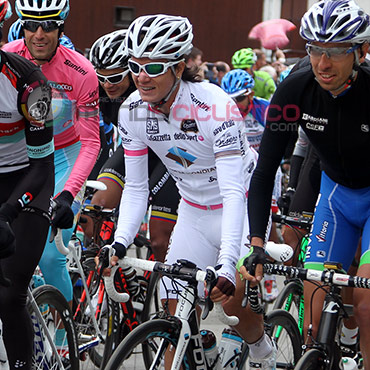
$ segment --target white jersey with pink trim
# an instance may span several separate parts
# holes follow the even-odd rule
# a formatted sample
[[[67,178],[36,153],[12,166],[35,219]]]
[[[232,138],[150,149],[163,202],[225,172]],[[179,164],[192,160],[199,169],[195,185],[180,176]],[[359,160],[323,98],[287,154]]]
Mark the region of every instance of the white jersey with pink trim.
[[[94,165],[100,148],[99,125],[98,81],[94,70],[90,62],[80,54],[63,46],[59,46],[55,54],[50,61],[42,65],[41,69],[52,89],[52,98],[54,141],[56,150],[61,149],[80,141],[81,149],[70,176],[65,185],[64,190],[68,190],[74,196],[78,193]],[[4,45],[3,50],[14,52],[32,61],[34,61],[23,39]]]
[[[237,107],[231,98],[218,87],[207,82],[193,83],[181,81],[180,85],[168,117],[160,112],[154,110],[146,103],[141,100],[139,92],[133,92],[120,108],[118,125],[125,151],[126,181],[121,203],[119,223],[115,237],[116,241],[126,245],[131,242],[146,209],[148,189],[147,167],[148,147],[152,149],[162,161],[176,181],[180,194],[187,203],[197,208],[213,210],[223,207],[221,248],[219,263],[233,264],[239,256],[241,237],[244,223],[246,194],[251,176],[257,160],[257,153],[250,148],[243,132],[244,123]]]

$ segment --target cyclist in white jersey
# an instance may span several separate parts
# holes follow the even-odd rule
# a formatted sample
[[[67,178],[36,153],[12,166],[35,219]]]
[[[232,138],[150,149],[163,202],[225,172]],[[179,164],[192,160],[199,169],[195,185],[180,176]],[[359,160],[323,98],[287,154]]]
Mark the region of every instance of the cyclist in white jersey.
[[[244,286],[234,271],[239,256],[249,249],[242,241],[247,239],[248,227],[246,220],[246,197],[250,178],[256,163],[257,155],[242,135],[243,120],[234,101],[217,87],[205,82],[199,82],[199,77],[185,67],[184,58],[192,48],[192,27],[187,18],[163,15],[141,16],[130,25],[127,36],[127,45],[130,58],[128,64],[138,90],[131,95],[120,109],[119,118],[119,128],[125,152],[126,182],[122,197],[118,225],[113,246],[116,254],[111,260],[112,265],[126,253],[126,248],[132,241],[146,210],[148,193],[147,159],[148,146],[157,154],[175,180],[182,198],[179,205],[178,218],[172,235],[166,262],[173,263],[179,258],[186,258],[203,269],[210,265],[219,265],[219,277],[210,297],[215,301],[224,301],[226,312],[241,317],[241,323],[236,328],[246,341],[251,344],[250,350],[254,358],[264,359],[271,365],[265,368],[274,368],[275,348],[268,337],[264,335],[262,318],[241,307]],[[171,289],[171,284],[167,284],[168,292],[162,291],[162,296],[171,296],[169,307],[173,309],[176,301]]]

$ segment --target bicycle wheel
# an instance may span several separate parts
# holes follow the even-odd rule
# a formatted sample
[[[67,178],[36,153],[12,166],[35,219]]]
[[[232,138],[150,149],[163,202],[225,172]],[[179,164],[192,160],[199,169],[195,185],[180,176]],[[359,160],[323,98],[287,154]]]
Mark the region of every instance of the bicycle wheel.
[[[162,306],[160,301],[159,292],[160,277],[158,273],[152,271],[149,281],[146,293],[143,309],[140,316],[140,321],[143,322],[149,321],[155,317],[159,317],[162,310]]]
[[[286,284],[276,299],[275,304],[274,302],[273,310],[278,309],[282,309],[289,312],[297,322],[301,334],[302,336],[304,314],[303,301],[301,303],[301,299],[303,295],[303,285],[301,281],[297,280],[292,280]]]
[[[52,348],[39,317],[35,311],[31,301],[28,301],[28,308],[34,328],[34,352],[32,362],[32,369],[60,369],[56,359],[58,355],[65,369],[79,369],[79,359],[76,335],[74,324],[72,318],[72,313],[68,304],[63,295],[55,287],[48,285],[43,285],[31,291],[34,298],[53,341],[57,348],[57,354],[53,352]]]
[[[120,344],[106,366],[105,370],[128,369],[132,370],[137,369],[164,369],[164,358],[166,351],[176,348],[180,331],[180,323],[175,320],[156,319],[142,324],[129,334]],[[196,369],[196,365],[186,350],[182,363],[182,369],[187,370]],[[151,351],[147,351],[145,357],[143,354],[143,347],[148,347]]]
[[[298,370],[323,370],[328,368],[325,365],[325,358],[326,358],[325,354],[321,351],[317,349],[311,349],[305,353],[298,362],[295,369]]]
[[[275,310],[268,313],[265,318],[265,321],[268,333],[277,345],[278,350],[276,368],[285,369],[293,369],[295,364],[297,363],[301,355],[302,347],[302,340],[295,320],[286,310]]]

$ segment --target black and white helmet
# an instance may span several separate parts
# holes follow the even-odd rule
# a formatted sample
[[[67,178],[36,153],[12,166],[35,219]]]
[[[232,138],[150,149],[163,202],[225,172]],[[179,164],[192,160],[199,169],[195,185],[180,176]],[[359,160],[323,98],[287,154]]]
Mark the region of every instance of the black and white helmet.
[[[95,69],[113,69],[120,68],[127,69],[128,56],[125,39],[127,34],[127,30],[119,30],[105,35],[96,40],[90,49],[89,58]]]
[[[370,31],[369,16],[352,0],[327,0],[315,3],[304,15],[301,22],[300,35],[309,42],[346,42],[360,44],[370,40]]]
[[[21,20],[31,19],[38,20],[50,20],[48,19],[65,21],[70,11],[69,0],[16,0],[15,4],[15,8],[18,16]]]
[[[157,15],[142,16],[133,21],[128,30],[127,41],[128,55],[138,58],[147,57],[151,59],[160,59],[177,60],[190,53],[193,46],[192,41],[193,37],[192,26],[187,18],[178,16],[173,16],[161,14]]]

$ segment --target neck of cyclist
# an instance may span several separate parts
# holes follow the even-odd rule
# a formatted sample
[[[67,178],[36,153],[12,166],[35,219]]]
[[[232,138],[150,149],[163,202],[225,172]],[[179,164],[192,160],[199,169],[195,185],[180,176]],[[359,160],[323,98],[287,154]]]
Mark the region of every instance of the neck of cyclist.
[[[170,108],[174,100],[179,89],[179,85],[181,80],[181,76],[177,76],[176,73],[175,69],[172,65],[170,68],[174,76],[175,80],[173,85],[168,94],[158,102],[153,103],[149,103],[154,109],[159,111],[167,116],[169,116],[170,110]]]

